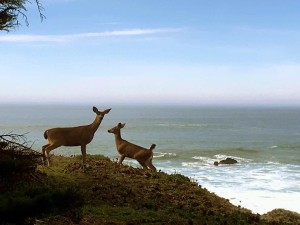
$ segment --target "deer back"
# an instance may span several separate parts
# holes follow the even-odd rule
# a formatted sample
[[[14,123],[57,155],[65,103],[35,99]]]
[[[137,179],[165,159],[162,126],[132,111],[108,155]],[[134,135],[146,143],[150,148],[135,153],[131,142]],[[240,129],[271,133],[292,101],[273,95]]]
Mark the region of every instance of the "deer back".
[[[54,128],[50,129],[45,132],[45,136],[47,136],[49,143],[54,144],[56,144],[66,146],[74,146],[85,145],[91,142],[94,136],[94,131],[87,125],[85,126],[72,127],[60,128]]]
[[[153,154],[150,150],[137,145],[136,145],[124,140],[123,142],[118,145],[118,149],[117,147],[119,153],[126,156],[130,158],[138,159],[139,158],[147,158]]]

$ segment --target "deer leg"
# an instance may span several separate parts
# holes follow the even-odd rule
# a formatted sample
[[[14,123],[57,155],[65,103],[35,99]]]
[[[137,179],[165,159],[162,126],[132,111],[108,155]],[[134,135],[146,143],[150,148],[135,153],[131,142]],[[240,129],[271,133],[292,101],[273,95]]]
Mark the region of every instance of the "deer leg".
[[[47,161],[48,166],[50,166],[50,151],[51,151],[61,146],[62,145],[54,144],[53,145],[47,144],[49,145],[45,145],[45,147],[43,146],[44,149],[43,150],[44,154],[45,153]]]
[[[153,166],[152,161],[152,157],[150,157],[146,162],[148,168],[152,170],[152,171],[156,171],[156,167]]]
[[[149,168],[153,171],[157,171],[156,168],[157,167],[154,167],[152,163],[149,163],[148,165],[148,169]]]
[[[46,155],[45,149],[50,145],[48,144],[47,144],[43,146],[42,148],[43,160],[45,166],[46,164],[46,160],[47,162]]]
[[[138,160],[137,160],[143,168],[143,169],[147,169],[146,163],[144,161]]]
[[[120,155],[118,161],[118,163],[120,166],[125,158],[125,155]]]
[[[83,165],[85,165],[86,161],[86,145],[81,145],[81,151],[82,155]]]

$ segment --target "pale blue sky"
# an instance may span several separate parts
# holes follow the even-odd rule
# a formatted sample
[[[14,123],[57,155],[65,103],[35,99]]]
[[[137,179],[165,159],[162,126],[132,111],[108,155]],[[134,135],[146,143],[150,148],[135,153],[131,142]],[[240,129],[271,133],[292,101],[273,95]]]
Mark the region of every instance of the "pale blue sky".
[[[128,104],[219,104],[296,105],[300,107],[300,1],[292,0],[254,0],[250,1],[230,0],[102,0],[41,0],[45,9],[44,13],[47,18],[41,23],[34,4],[28,6],[29,27],[22,26],[8,33],[0,31],[0,61],[1,65],[0,78],[1,82],[0,103],[54,103],[85,103],[98,105],[119,103]]]

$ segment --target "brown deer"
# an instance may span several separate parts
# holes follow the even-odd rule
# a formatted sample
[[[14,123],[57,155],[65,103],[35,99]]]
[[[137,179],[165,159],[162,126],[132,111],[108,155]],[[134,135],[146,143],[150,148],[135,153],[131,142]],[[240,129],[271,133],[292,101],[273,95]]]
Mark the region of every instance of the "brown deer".
[[[119,123],[118,125],[108,130],[109,133],[114,133],[115,137],[116,146],[120,156],[119,157],[118,164],[122,164],[123,160],[127,157],[137,160],[143,168],[144,169],[150,169],[156,172],[156,168],[153,166],[152,162],[153,156],[153,149],[157,146],[154,144],[151,145],[150,149],[147,149],[140,146],[134,144],[122,139],[120,130],[125,126],[125,122],[124,124]]]
[[[100,111],[94,106],[92,110],[96,113],[96,117],[92,124],[74,127],[56,128],[49,129],[44,132],[45,139],[48,139],[48,143],[42,147],[44,162],[48,161],[47,162],[50,167],[49,155],[50,151],[51,151],[61,146],[81,146],[81,150],[83,163],[84,165],[86,161],[86,145],[92,141],[94,134],[97,130],[105,115],[105,114],[109,113],[111,109],[107,109],[102,112]]]

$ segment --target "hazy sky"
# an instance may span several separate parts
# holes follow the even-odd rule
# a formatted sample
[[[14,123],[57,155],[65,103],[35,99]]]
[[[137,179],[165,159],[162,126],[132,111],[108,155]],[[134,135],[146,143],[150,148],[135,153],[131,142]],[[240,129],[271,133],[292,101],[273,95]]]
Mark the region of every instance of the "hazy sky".
[[[41,24],[35,4],[27,5],[30,26],[26,27],[25,23],[14,31],[8,32],[0,32],[0,103],[29,102],[91,103],[97,105],[103,103],[184,104],[219,104],[300,105],[300,0],[254,0],[248,1],[232,0],[78,0],[41,0],[45,9],[44,13],[47,18]]]

